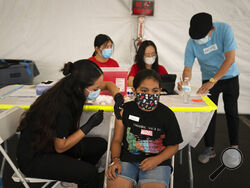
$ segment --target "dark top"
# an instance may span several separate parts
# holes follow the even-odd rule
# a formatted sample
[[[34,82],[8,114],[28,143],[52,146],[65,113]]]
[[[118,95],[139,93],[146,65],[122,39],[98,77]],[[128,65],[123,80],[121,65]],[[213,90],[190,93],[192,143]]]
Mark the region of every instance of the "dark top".
[[[157,155],[165,149],[169,145],[175,145],[180,143],[183,141],[180,129],[176,118],[174,113],[166,106],[159,102],[157,106],[153,111],[147,112],[140,109],[134,101],[132,101],[125,104],[124,107],[123,117],[122,119],[124,127],[124,134],[122,143],[121,156],[121,160],[127,162],[142,162],[145,158]],[[159,165],[171,165],[171,160],[169,159],[163,162]]]
[[[36,135],[34,132],[34,128],[36,125],[35,121],[36,117],[34,117],[29,121],[29,125],[21,131],[21,133],[17,149],[17,153],[18,163],[20,167],[20,168],[24,167],[30,163],[36,156],[40,156],[49,153],[56,153],[56,152],[53,145],[50,151],[35,152],[32,146],[32,144],[35,140],[36,139]],[[56,118],[56,134],[55,132],[56,137],[61,138],[66,138],[77,130],[74,128],[73,123],[73,118],[71,112],[66,108],[62,108],[59,112]],[[69,155],[73,157],[78,158],[80,154],[80,150],[79,143],[73,147],[69,150],[63,153],[64,154]]]

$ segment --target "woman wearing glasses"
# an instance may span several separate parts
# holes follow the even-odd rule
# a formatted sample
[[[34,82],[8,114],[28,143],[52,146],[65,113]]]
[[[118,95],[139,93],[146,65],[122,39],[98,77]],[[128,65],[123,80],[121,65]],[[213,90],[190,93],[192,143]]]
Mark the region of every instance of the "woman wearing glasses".
[[[135,57],[135,64],[132,65],[130,72],[128,76],[128,86],[131,87],[132,87],[134,78],[137,73],[141,70],[146,69],[151,69],[155,70],[159,74],[168,74],[168,73],[165,68],[161,65],[158,64],[158,57],[156,45],[151,41],[150,40],[146,40],[142,42],[139,48]]]

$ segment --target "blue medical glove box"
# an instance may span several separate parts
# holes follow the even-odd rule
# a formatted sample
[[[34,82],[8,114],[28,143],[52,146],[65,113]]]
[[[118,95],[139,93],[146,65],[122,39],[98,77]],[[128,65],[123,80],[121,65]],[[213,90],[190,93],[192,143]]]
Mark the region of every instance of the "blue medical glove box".
[[[41,83],[37,85],[36,86],[36,93],[37,95],[41,95],[47,90],[51,88],[56,82],[52,81],[46,81]]]

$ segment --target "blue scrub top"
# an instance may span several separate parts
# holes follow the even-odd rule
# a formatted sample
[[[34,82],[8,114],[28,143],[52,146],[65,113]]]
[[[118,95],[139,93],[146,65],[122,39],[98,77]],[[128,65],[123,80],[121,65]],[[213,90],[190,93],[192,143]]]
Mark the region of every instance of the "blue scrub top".
[[[228,24],[217,22],[213,23],[215,28],[211,35],[211,39],[206,43],[202,45],[196,44],[194,40],[190,38],[188,41],[185,52],[185,59],[184,63],[185,67],[192,67],[195,59],[196,57],[199,62],[202,74],[202,80],[208,80],[214,76],[218,71],[225,59],[224,53],[234,50],[237,48],[232,29]],[[234,62],[228,71],[221,79],[228,79],[236,76],[240,74],[240,72],[235,62]]]

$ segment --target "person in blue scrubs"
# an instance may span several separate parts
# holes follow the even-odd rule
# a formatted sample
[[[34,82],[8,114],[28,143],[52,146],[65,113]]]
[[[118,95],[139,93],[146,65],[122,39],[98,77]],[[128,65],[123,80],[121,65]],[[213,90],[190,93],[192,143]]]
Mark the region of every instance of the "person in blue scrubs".
[[[230,144],[231,147],[238,148],[238,135],[239,123],[238,108],[239,86],[239,76],[240,72],[235,61],[236,48],[237,48],[232,29],[228,24],[220,22],[213,22],[210,14],[202,12],[194,15],[191,19],[190,23],[189,34],[191,38],[188,41],[186,46],[184,63],[183,78],[188,77],[190,80],[192,76],[192,67],[196,58],[199,64],[202,75],[202,85],[197,92],[199,94],[206,94],[208,91],[211,95],[209,97],[217,106],[220,93],[222,93],[222,95],[227,122]],[[207,163],[210,159],[215,157],[216,155],[214,148],[216,116],[217,112],[215,112],[212,118],[204,137],[205,145],[205,149],[198,159],[201,163]],[[182,81],[178,83],[178,89],[182,89]]]

